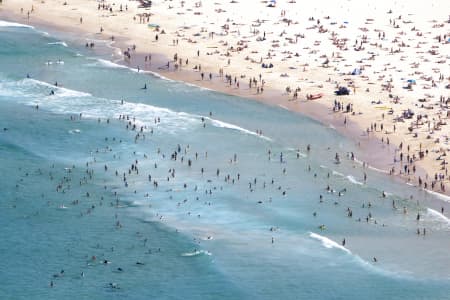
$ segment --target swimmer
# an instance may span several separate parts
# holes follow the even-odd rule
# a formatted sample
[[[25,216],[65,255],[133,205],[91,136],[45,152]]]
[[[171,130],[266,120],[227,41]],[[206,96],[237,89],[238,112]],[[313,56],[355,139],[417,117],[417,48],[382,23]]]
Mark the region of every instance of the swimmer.
[[[117,283],[109,283],[109,286],[114,289],[120,289]]]
[[[339,154],[337,152],[335,155],[335,163],[337,164],[341,163],[340,162]]]

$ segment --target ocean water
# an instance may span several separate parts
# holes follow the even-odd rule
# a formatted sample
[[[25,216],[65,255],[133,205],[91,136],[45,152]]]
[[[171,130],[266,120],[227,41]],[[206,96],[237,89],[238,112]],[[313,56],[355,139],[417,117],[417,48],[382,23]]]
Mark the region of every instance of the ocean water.
[[[0,222],[0,299],[430,299],[450,299],[450,225],[447,198],[434,196],[389,178],[348,158],[350,152],[359,153],[354,144],[329,127],[285,110],[171,81],[109,62],[111,49],[104,48],[95,53],[85,49],[75,38],[65,40],[19,24],[0,22]],[[418,229],[426,228],[426,235],[416,235]],[[336,152],[341,157],[340,165],[334,162]],[[445,215],[439,214],[441,207],[446,207]]]

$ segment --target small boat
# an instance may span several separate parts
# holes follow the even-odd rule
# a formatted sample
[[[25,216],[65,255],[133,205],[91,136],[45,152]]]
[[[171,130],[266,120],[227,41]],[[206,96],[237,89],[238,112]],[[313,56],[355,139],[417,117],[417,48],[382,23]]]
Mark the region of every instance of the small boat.
[[[307,100],[314,100],[322,98],[323,94],[321,93],[317,93],[319,94],[307,94]]]

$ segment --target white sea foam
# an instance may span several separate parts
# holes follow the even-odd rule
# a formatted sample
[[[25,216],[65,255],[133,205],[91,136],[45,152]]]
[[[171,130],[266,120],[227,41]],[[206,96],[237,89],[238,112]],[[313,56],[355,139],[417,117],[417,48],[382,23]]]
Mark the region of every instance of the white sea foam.
[[[363,259],[358,255],[354,254],[348,249],[332,240],[328,238],[315,233],[309,232],[310,238],[317,240],[321,242],[323,246],[329,249],[338,249],[348,254],[350,254],[352,259],[361,266],[372,272],[392,277],[397,277],[395,278],[407,276],[408,274],[399,273],[383,269]]]
[[[427,208],[427,212],[429,216],[431,216],[436,219],[440,221],[446,223],[444,224],[450,225],[450,219],[448,218],[444,215],[437,211],[430,208]]]
[[[58,87],[48,83],[34,79],[28,78],[14,82],[0,83],[0,94],[3,95],[8,92],[13,96],[21,95],[28,96],[26,100],[28,104],[34,105],[38,104],[45,108],[57,113],[83,113],[84,117],[97,119],[106,117],[115,118],[122,114],[130,115],[136,118],[136,126],[148,125],[156,127],[161,127],[165,132],[174,133],[182,130],[186,130],[201,126],[201,116],[182,112],[176,112],[166,108],[158,107],[147,104],[139,103],[125,102],[121,106],[121,101],[109,99],[93,97],[91,94],[62,87]],[[203,117],[213,126],[220,128],[229,129],[264,139],[268,141],[273,141],[269,138],[258,134],[236,125],[207,117]],[[66,98],[84,98],[82,101],[78,99],[68,102]],[[161,118],[161,123],[154,123],[155,118]],[[54,90],[54,95],[50,95],[50,90]],[[108,64],[115,64],[107,61],[103,61]]]
[[[209,252],[205,250],[194,250],[196,251],[183,253],[180,255],[186,257],[191,257],[201,255],[205,255],[209,256],[213,255]]]
[[[312,238],[321,241],[322,245],[327,248],[331,249],[334,248],[339,249],[349,254],[352,252],[343,246],[328,238],[312,232],[310,232],[309,235]]]
[[[233,124],[228,123],[218,120],[207,117],[204,118],[208,120],[209,120],[213,126],[239,131],[240,131],[247,134],[259,137],[268,141],[272,141],[272,139],[263,135],[260,135],[256,133],[246,129]]]
[[[47,65],[51,65],[56,64],[63,65],[64,63],[64,61],[60,60],[54,61],[50,61],[50,60],[44,63]]]
[[[78,129],[72,129],[74,130],[69,130],[69,133],[72,134],[78,134],[82,132]]]
[[[387,174],[389,174],[389,171],[384,170],[376,168],[367,164],[366,166],[370,169],[376,171],[380,173]],[[365,165],[363,164],[365,163],[357,159],[354,159],[355,162],[361,165]]]
[[[27,96],[34,99],[38,98],[39,102],[43,100],[42,96],[46,97],[52,89],[55,93],[55,97],[82,97],[91,96],[90,94],[61,87],[58,87],[45,82],[30,78],[26,78],[18,81],[12,82],[0,82],[0,95],[5,96],[13,97],[18,96]]]
[[[300,157],[306,158],[307,156],[308,155],[302,152],[297,151],[296,153],[298,153]]]
[[[150,125],[150,127],[160,127],[162,131],[169,133],[173,133],[183,130],[187,130],[201,124],[199,119],[192,115],[179,113],[165,108],[156,107],[148,104],[125,102],[122,106],[120,100],[116,100],[94,97],[88,93],[55,86],[48,83],[33,79],[25,79],[15,82],[0,82],[0,95],[14,97],[21,96],[20,100],[32,105],[38,104],[43,108],[56,113],[76,113],[74,114],[82,113],[85,118],[117,118],[121,114],[130,115],[136,118],[136,126]],[[162,122],[157,124],[153,121],[157,118],[160,118]],[[50,90],[54,90],[54,95],[50,95]],[[68,102],[67,99],[74,99]]]
[[[0,20],[0,27],[14,27],[31,28],[35,28],[32,26],[19,23],[11,22]]]
[[[384,170],[373,167],[369,165],[368,168],[375,171],[382,173],[387,174],[390,172],[385,170]]]
[[[425,189],[424,189],[426,192],[434,196],[435,196],[441,200],[445,201],[446,202],[450,202],[450,196],[445,195],[431,190]]]
[[[45,82],[34,79],[28,78],[20,81],[19,80],[19,84],[21,82],[25,85],[30,84],[28,85],[35,86],[44,86],[50,88],[55,91],[55,95],[59,97],[87,97],[92,96],[91,94],[84,92],[74,90],[62,87],[55,86]]]
[[[60,45],[64,47],[68,47],[68,46],[65,42],[61,41],[57,41],[59,42],[49,42],[48,45]]]
[[[127,69],[131,71],[139,73],[150,74],[155,77],[161,79],[168,81],[174,81],[164,76],[152,71],[133,68],[128,66],[127,66],[117,63],[122,60],[120,60],[113,62],[108,60],[102,59],[94,59],[99,62],[101,66],[108,68]]]
[[[201,90],[208,91],[215,91],[209,88],[203,87],[198,85],[192,84],[194,83],[183,82],[184,85],[193,87],[197,88]]]
[[[96,59],[100,64],[102,66],[108,68],[113,68],[130,69],[127,66],[121,65],[108,60],[102,59]]]
[[[302,152],[298,150],[300,149],[296,149],[291,147],[287,147],[286,150],[292,152],[294,152],[300,156],[300,157],[304,158],[308,157],[306,156],[308,155]]]
[[[344,177],[345,175],[337,171],[333,170],[332,173],[333,175],[341,177]]]
[[[155,77],[163,80],[168,81],[174,82],[174,80],[168,78],[158,73],[151,71],[143,71],[144,73],[149,74],[150,74]]]
[[[355,179],[352,175],[348,175],[347,178],[349,181],[355,184],[359,185],[363,185],[363,183]]]

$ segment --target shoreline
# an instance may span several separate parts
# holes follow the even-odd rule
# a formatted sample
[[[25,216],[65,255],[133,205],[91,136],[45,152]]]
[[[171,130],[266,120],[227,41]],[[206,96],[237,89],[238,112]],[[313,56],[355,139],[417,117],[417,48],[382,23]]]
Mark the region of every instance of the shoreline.
[[[116,62],[125,66],[133,68],[132,63],[144,70],[150,71],[170,79],[213,90],[222,93],[241,97],[273,106],[277,106],[311,118],[321,123],[325,126],[332,126],[336,131],[352,140],[358,147],[360,153],[358,159],[388,173],[393,164],[393,157],[398,149],[399,142],[393,141],[387,146],[378,135],[364,135],[364,126],[350,114],[346,114],[339,112],[334,112],[322,102],[300,100],[290,101],[279,88],[266,87],[263,94],[254,93],[254,90],[247,88],[226,87],[223,78],[211,72],[213,77],[211,81],[199,79],[199,72],[191,70],[171,71],[159,69],[154,63],[163,64],[167,56],[152,51],[152,66],[145,66],[144,59],[146,54],[138,48],[133,54],[132,62],[123,60]],[[29,24],[33,25],[54,28],[58,31],[63,32],[68,29],[75,35],[89,39],[91,33],[80,28],[70,27],[41,19],[35,21],[34,14]],[[405,184],[412,181],[414,186],[428,193],[440,193],[448,196],[448,192],[422,189],[416,186],[418,176],[424,176],[431,169],[419,164],[416,169],[416,176],[407,176],[395,173],[394,179]],[[114,34],[115,38],[114,47],[125,50],[133,41],[128,37]],[[15,13],[11,20],[22,22],[21,17]],[[102,34],[103,40],[109,40],[103,37],[107,34]],[[4,17],[0,9],[0,17]]]

